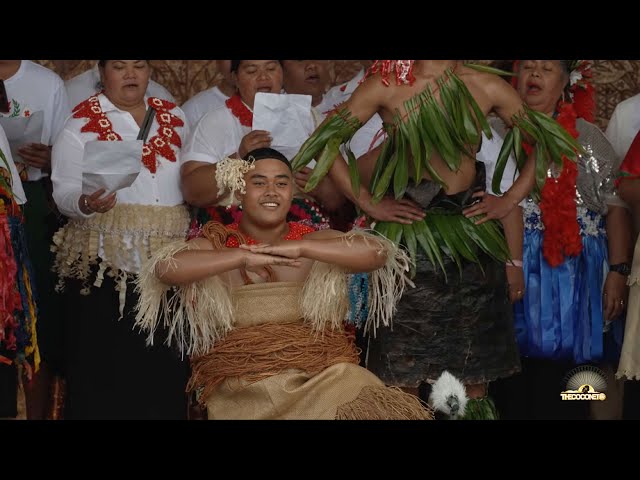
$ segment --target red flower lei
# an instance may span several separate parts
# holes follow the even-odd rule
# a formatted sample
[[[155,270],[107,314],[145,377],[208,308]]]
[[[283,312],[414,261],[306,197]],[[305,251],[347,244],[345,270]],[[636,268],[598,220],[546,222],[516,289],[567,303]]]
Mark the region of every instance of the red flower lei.
[[[251,110],[246,106],[239,95],[236,94],[227,99],[225,103],[235,117],[239,119],[241,125],[248,127],[252,127],[253,118],[253,114]]]
[[[160,155],[170,161],[175,162],[176,158],[173,149],[169,146],[172,144],[180,148],[182,145],[180,136],[176,133],[175,128],[185,125],[182,119],[170,112],[176,105],[170,102],[152,96],[148,101],[148,105],[155,109],[157,121],[159,125],[156,135],[152,137],[143,145],[142,156],[142,162],[151,173],[156,173],[158,161],[156,156]],[[81,132],[93,132],[98,133],[98,140],[107,141],[122,141],[122,137],[113,130],[112,124],[102,109],[99,101],[98,96],[92,96],[74,108],[73,113],[73,118],[85,118],[89,119],[81,129]]]
[[[582,242],[580,234],[580,228],[577,220],[576,183],[578,172],[577,164],[563,156],[563,168],[561,173],[557,178],[548,177],[541,191],[541,199],[539,206],[541,213],[541,219],[545,228],[543,242],[543,254],[550,266],[555,267],[561,264],[566,256],[578,256],[582,249]],[[559,101],[557,122],[574,138],[578,137],[576,126],[577,115],[573,104]],[[530,154],[532,147],[524,142],[525,151]]]
[[[413,74],[413,68],[415,60],[376,60],[367,71],[362,81],[371,75],[380,72],[383,84],[389,87],[390,83],[389,78],[391,73],[395,71],[395,77],[396,85],[408,84],[411,85],[415,82],[415,78]]]
[[[306,234],[316,231],[312,228],[295,222],[288,222],[289,228],[289,232],[284,236],[283,240],[301,240]],[[237,248],[239,245],[238,241],[236,237],[229,237],[225,245],[229,248]],[[248,245],[254,245],[259,243],[254,239],[244,234]],[[234,223],[225,227],[228,229],[238,231],[240,224]]]

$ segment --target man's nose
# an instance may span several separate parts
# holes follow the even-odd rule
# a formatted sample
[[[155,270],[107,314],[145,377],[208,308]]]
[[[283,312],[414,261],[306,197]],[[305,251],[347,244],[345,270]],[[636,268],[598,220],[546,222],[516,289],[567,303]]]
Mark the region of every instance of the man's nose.
[[[274,195],[276,192],[276,188],[274,183],[269,183],[267,186],[267,195]]]

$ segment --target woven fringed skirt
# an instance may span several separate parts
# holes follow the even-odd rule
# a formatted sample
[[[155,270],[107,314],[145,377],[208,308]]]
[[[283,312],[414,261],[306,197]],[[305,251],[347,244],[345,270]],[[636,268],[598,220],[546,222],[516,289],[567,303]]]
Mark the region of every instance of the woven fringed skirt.
[[[301,319],[299,300],[302,283],[279,282],[243,286],[233,290],[236,328],[220,341],[209,354],[191,360],[193,372],[189,387],[200,394],[201,403],[206,404],[208,419],[432,419],[432,411],[415,397],[396,389],[387,387],[374,374],[358,365],[359,357],[352,339],[342,329],[315,334]]]
[[[487,257],[481,257],[483,272],[478,264],[463,262],[461,277],[455,263],[447,257],[443,257],[448,283],[439,268],[434,268],[425,255],[419,253],[417,259],[416,288],[407,290],[399,302],[392,329],[378,329],[377,338],[369,337],[368,367],[388,385],[416,388],[423,382],[433,383],[445,369],[466,384],[478,384],[509,376],[520,370],[519,355],[514,333],[512,309],[508,297],[504,266]]]

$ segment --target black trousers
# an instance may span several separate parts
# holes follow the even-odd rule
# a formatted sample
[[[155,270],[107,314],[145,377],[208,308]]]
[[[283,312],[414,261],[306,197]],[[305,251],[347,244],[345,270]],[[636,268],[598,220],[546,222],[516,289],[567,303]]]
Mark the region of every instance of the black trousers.
[[[501,419],[508,420],[585,420],[589,418],[589,401],[562,401],[560,393],[566,389],[565,376],[576,366],[573,362],[523,357],[521,361],[522,371],[508,378],[500,379],[490,384],[489,391],[496,405]]]
[[[54,233],[63,225],[64,221],[52,205],[48,191],[49,179],[43,179],[39,181],[31,181],[22,183],[28,200],[24,207],[25,231],[30,257],[35,277],[31,282],[35,284],[38,313],[37,328],[38,343],[42,362],[47,364],[56,373],[61,373],[63,366],[62,360],[64,349],[63,341],[62,302],[61,296],[55,292],[56,275],[51,271],[53,264],[54,256],[50,249]]]
[[[146,346],[146,334],[134,329],[136,295],[133,283],[128,284],[123,318],[119,320],[119,303],[114,280],[106,275],[101,288],[92,287],[90,295],[79,295],[81,283],[75,280],[67,283],[67,312],[65,316],[66,377],[65,419],[186,419],[188,406],[185,391],[190,372],[187,358],[182,359],[179,352],[164,345],[164,332],[159,329],[153,346]]]

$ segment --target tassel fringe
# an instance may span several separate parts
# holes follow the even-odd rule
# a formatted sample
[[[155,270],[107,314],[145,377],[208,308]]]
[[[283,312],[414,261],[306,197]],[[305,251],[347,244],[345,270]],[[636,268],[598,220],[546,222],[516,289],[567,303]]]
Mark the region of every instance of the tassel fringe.
[[[303,317],[314,332],[322,332],[326,329],[332,330],[341,329],[349,310],[347,276],[342,268],[322,262],[315,262],[301,292],[300,305]]]
[[[410,269],[410,260],[405,251],[386,238],[360,230],[351,232],[343,237],[345,242],[350,243],[356,236],[364,239],[365,243],[374,242],[379,246],[378,255],[386,255],[387,261],[383,267],[369,274],[368,291],[368,313],[364,329],[365,334],[372,328],[375,337],[376,330],[381,324],[386,327],[391,326],[397,303],[401,297],[407,285],[414,286],[407,274]],[[315,262],[301,294],[301,309],[305,320],[315,332],[341,328],[344,322],[349,320],[349,296],[348,275],[341,268],[321,262]]]
[[[148,332],[147,343],[153,345],[154,334],[160,322],[168,329],[166,344],[177,346],[183,355],[202,355],[208,353],[217,341],[222,338],[231,330],[233,323],[233,309],[228,287],[217,277],[211,277],[202,281],[179,287],[172,288],[164,284],[157,278],[156,273],[159,263],[172,259],[177,253],[193,248],[193,244],[189,244],[183,241],[178,241],[161,248],[144,266],[136,281],[136,291],[140,294],[137,306],[136,325],[142,330]]]
[[[365,386],[355,400],[339,406],[336,413],[336,420],[433,420],[434,416],[431,408],[416,397],[406,393],[397,387],[375,386]]]
[[[370,274],[368,299],[369,303],[368,314],[364,329],[365,336],[371,329],[375,338],[377,329],[382,325],[386,327],[391,327],[397,304],[407,286],[414,287],[414,284],[407,275],[410,271],[411,261],[406,252],[396,244],[384,237],[360,231],[354,234],[361,235],[378,243],[382,253],[386,254],[387,260],[384,266]]]

